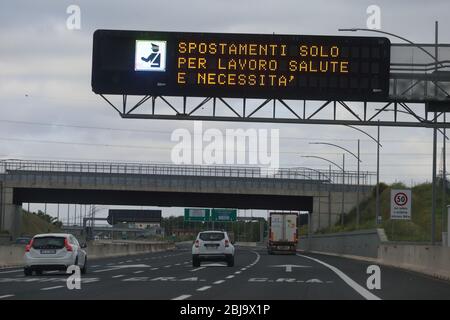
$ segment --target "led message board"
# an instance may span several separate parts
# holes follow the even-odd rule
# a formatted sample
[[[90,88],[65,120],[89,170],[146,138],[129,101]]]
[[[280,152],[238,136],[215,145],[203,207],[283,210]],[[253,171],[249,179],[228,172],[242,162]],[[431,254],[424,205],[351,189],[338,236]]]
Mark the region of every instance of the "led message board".
[[[389,87],[390,44],[388,38],[374,37],[353,37],[331,36],[236,34],[98,30],[94,34],[92,76],[92,90],[98,94],[158,95],[177,96],[226,97],[334,100],[348,100],[379,101],[387,98]]]

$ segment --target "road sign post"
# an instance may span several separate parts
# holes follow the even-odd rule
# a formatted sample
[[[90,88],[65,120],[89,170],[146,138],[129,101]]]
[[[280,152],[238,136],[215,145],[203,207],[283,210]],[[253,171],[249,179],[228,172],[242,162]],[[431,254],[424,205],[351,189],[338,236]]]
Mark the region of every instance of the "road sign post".
[[[407,189],[391,189],[391,220],[411,220],[411,203],[412,201],[411,190]]]

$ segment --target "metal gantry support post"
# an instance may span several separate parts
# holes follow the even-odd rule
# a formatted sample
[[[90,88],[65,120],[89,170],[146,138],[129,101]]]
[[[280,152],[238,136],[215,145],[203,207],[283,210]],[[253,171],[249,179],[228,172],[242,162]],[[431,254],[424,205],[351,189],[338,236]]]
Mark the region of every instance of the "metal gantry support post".
[[[380,211],[380,189],[379,185],[380,183],[379,179],[380,163],[379,164],[380,156],[380,127],[378,124],[377,131],[377,159],[376,164],[377,168],[376,179],[376,219],[375,223],[377,226],[380,222],[380,216],[381,218]]]
[[[360,196],[360,139],[358,139],[357,148],[357,156],[358,154],[357,161],[357,200],[356,215],[357,213],[356,222],[356,226],[359,227],[360,219],[360,206],[359,202]]]
[[[437,139],[437,128],[435,125],[433,128],[433,156],[432,167],[433,165],[432,172],[432,202],[431,225],[431,242],[433,246],[435,243],[436,237],[435,233],[436,211],[436,177]],[[438,23],[436,20],[435,25],[435,71],[439,70],[438,69]],[[437,112],[434,112],[434,122],[437,123]],[[437,87],[436,82],[434,87],[435,91],[435,95],[437,95]]]
[[[345,153],[343,153],[343,157],[342,172],[342,195],[341,214],[341,225],[345,224],[344,223],[344,216],[345,204],[344,206],[345,200]]]
[[[442,202],[441,229],[443,233],[445,229],[446,204],[447,200],[446,193],[447,188],[446,159],[446,130],[444,127],[443,132],[443,154],[442,181]],[[446,122],[446,115],[444,112],[443,116],[444,118],[444,122]],[[448,235],[448,231],[447,229],[447,233]]]
[[[328,186],[328,228],[331,228],[331,165],[329,165],[329,181],[330,179]]]

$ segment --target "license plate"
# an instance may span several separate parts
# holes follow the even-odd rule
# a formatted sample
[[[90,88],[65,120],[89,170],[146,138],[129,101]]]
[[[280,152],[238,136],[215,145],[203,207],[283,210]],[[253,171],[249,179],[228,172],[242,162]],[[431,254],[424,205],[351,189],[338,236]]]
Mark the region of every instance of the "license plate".
[[[52,250],[46,249],[48,250],[40,250],[40,253],[43,254],[55,254],[56,252],[56,250]]]

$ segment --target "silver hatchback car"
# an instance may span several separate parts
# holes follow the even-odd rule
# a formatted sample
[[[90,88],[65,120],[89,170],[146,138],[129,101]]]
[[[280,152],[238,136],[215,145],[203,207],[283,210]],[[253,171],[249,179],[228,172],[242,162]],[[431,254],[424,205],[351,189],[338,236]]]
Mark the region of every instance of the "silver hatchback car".
[[[34,236],[26,247],[24,257],[24,274],[28,276],[32,275],[33,270],[38,275],[45,271],[55,270],[66,271],[69,266],[74,265],[80,265],[81,273],[85,274],[87,270],[87,254],[85,250],[86,245],[80,245],[77,239],[72,234],[56,233],[49,234],[39,234]]]

